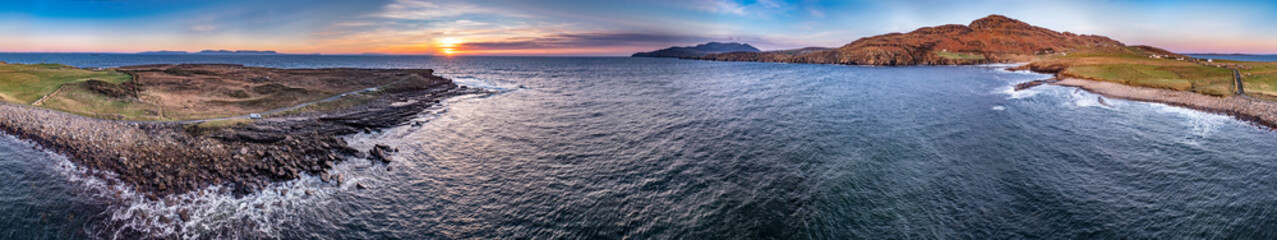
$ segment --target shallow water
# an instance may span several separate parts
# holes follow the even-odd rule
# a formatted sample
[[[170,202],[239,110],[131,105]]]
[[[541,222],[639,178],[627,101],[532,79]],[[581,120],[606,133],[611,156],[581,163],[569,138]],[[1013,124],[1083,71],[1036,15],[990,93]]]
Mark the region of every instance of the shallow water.
[[[1277,162],[1277,134],[1232,118],[1163,105],[1108,99],[1105,107],[1093,94],[1051,85],[1013,93],[1013,84],[1047,77],[1039,74],[1000,71],[998,67],[881,67],[723,62],[635,58],[482,58],[277,56],[273,57],[174,57],[159,60],[127,55],[33,55],[17,57],[0,53],[0,61],[21,62],[53,61],[87,67],[166,62],[215,62],[298,68],[326,67],[433,68],[463,84],[500,90],[500,95],[452,99],[412,124],[348,138],[359,149],[381,142],[401,149],[389,166],[356,159],[337,166],[348,182],[336,187],[309,176],[239,200],[219,193],[189,194],[172,201],[147,201],[95,179],[84,179],[66,160],[10,138],[0,138],[0,177],[17,184],[0,185],[0,209],[14,214],[0,216],[4,239],[89,237],[132,238],[141,236],[315,238],[727,238],[1174,238],[1277,238]],[[190,222],[174,222],[182,208],[192,213]]]

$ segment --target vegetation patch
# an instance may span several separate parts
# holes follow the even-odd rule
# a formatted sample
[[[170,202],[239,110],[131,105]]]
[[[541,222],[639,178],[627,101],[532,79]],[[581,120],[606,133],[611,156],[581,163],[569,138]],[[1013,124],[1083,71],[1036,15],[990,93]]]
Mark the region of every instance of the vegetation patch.
[[[957,52],[939,51],[934,52],[939,56],[950,59],[974,60],[983,60],[987,58],[984,55],[975,53],[961,53]]]
[[[181,76],[206,75],[214,75],[218,74],[215,72],[204,70],[189,70],[185,69],[170,68],[161,71],[167,74]]]
[[[91,79],[77,84],[90,91],[104,95],[111,98],[137,98],[137,88],[133,82],[127,82],[119,84],[114,84],[94,79]]]
[[[363,93],[350,95],[336,100],[325,102],[316,103],[287,111],[271,114],[271,116],[285,116],[298,114],[308,112],[321,112],[330,111],[348,108],[368,103],[379,98],[382,94],[379,92],[372,92],[370,93]]]
[[[81,69],[59,64],[7,64],[0,66],[0,94],[6,95],[5,101],[13,103],[29,104],[55,91],[63,84],[81,82],[93,79],[103,82],[116,84],[129,81],[133,78],[129,75],[111,70],[96,71]]]
[[[90,89],[84,84],[67,84],[57,94],[45,100],[40,106],[47,108],[84,116],[107,119],[126,120],[166,120],[157,106],[138,101],[134,98],[126,98],[112,97],[101,93],[96,90]]]

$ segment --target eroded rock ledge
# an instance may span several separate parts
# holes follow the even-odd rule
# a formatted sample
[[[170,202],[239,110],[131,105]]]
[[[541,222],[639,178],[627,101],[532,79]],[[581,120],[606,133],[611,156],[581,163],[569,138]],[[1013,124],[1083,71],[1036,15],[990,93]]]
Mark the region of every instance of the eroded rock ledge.
[[[103,179],[125,183],[153,197],[188,192],[212,185],[232,186],[236,194],[250,193],[272,182],[295,179],[303,173],[325,176],[334,164],[346,159],[367,157],[363,153],[351,148],[339,136],[395,126],[409,120],[444,98],[463,94],[480,93],[485,91],[458,86],[448,79],[427,74],[423,78],[383,90],[377,99],[356,106],[332,111],[303,113],[288,117],[260,120],[244,125],[208,129],[192,127],[188,124],[161,122],[131,122],[90,118],[34,107],[0,103],[0,131],[34,142],[42,147],[65,156],[71,161],[100,176],[115,175]]]

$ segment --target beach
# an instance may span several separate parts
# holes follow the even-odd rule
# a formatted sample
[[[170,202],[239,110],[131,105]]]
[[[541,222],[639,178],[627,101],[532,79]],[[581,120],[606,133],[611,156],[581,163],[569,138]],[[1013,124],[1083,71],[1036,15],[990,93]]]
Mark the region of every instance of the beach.
[[[1064,78],[1053,85],[1076,87],[1111,98],[1148,102],[1160,103],[1215,113],[1230,115],[1242,120],[1277,129],[1277,103],[1260,101],[1238,96],[1218,97],[1183,91],[1131,86],[1117,83],[1073,78]]]

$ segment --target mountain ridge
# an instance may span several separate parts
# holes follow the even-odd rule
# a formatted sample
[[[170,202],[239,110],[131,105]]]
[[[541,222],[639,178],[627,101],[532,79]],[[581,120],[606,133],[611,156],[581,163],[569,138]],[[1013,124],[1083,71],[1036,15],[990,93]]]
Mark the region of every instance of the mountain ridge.
[[[901,65],[961,65],[995,63],[1020,62],[1037,55],[1064,54],[1080,50],[1108,49],[1117,50],[1128,46],[1120,42],[1100,35],[1081,35],[1068,32],[1058,32],[1004,16],[996,14],[974,20],[967,25],[951,24],[919,28],[907,33],[891,33],[861,38],[837,48],[800,54],[788,54],[777,51],[754,53],[720,53],[691,58],[695,59],[727,61],[748,61],[890,66]]]
[[[749,44],[733,42],[729,43],[715,42],[709,42],[693,46],[677,47],[672,47],[649,52],[641,52],[631,55],[631,57],[656,57],[679,58],[698,57],[711,54],[733,52],[762,52]]]

